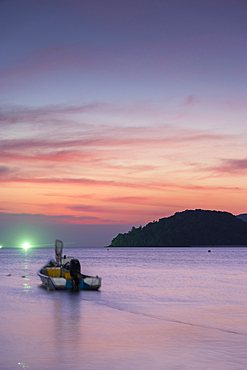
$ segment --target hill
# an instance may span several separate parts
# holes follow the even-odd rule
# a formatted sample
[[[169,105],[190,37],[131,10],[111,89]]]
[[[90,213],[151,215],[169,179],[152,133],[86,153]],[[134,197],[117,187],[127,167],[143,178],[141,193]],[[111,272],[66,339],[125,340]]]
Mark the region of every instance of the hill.
[[[128,233],[123,234],[119,234],[111,241],[111,246],[115,247],[128,246],[184,246],[207,245],[247,245],[247,223],[228,212],[223,212],[197,209],[195,210],[188,210],[176,213],[172,216],[160,219],[156,221],[147,224],[146,226],[137,228],[133,227]]]
[[[236,217],[243,220],[243,221],[247,222],[247,213],[243,214],[241,214],[237,216]]]

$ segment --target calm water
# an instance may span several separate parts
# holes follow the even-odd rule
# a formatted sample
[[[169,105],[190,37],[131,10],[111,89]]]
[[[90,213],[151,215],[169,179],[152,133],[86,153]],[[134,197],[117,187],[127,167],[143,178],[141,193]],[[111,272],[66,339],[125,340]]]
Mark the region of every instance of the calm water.
[[[0,332],[0,370],[66,370],[70,369],[77,370],[163,369],[214,370],[225,369],[234,370],[247,368],[247,248],[212,248],[212,254],[205,248],[180,248],[94,249],[85,248],[65,249],[65,253],[81,260],[82,272],[102,276],[102,286],[100,292],[86,291],[75,293],[67,291],[48,291],[40,286],[37,270],[55,255],[53,249],[34,249],[26,251],[18,249],[0,249],[0,295],[1,299]]]

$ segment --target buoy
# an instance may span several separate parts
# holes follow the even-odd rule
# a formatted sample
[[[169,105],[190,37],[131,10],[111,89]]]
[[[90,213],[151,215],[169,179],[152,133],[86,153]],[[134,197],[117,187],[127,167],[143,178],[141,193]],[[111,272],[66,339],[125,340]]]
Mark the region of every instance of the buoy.
[[[211,250],[208,250],[208,252],[211,252]]]
[[[107,250],[109,250],[108,247]]]

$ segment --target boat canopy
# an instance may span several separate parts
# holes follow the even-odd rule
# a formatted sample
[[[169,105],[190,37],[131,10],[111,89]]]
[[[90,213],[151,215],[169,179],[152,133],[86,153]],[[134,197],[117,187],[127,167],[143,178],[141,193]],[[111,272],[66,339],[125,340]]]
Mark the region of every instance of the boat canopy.
[[[60,240],[56,239],[55,242],[55,249],[56,261],[60,266],[62,262],[63,245],[63,242]]]

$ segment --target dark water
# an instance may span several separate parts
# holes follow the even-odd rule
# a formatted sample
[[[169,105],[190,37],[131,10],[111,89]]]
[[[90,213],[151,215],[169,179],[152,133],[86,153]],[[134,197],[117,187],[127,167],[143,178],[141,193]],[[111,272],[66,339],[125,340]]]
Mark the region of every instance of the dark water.
[[[32,249],[27,251],[16,249],[0,249],[0,277],[1,310],[0,321],[0,370],[59,370],[100,369],[104,370],[137,369],[165,369],[212,370],[216,369],[233,370],[247,369],[247,248],[213,248],[210,254],[206,248],[182,248],[92,249],[78,248],[69,250],[65,248],[65,253],[80,259],[83,273],[102,276],[102,287],[99,292],[85,291],[74,293],[67,291],[48,291],[41,287],[36,271],[51,257],[55,257],[53,249]]]

